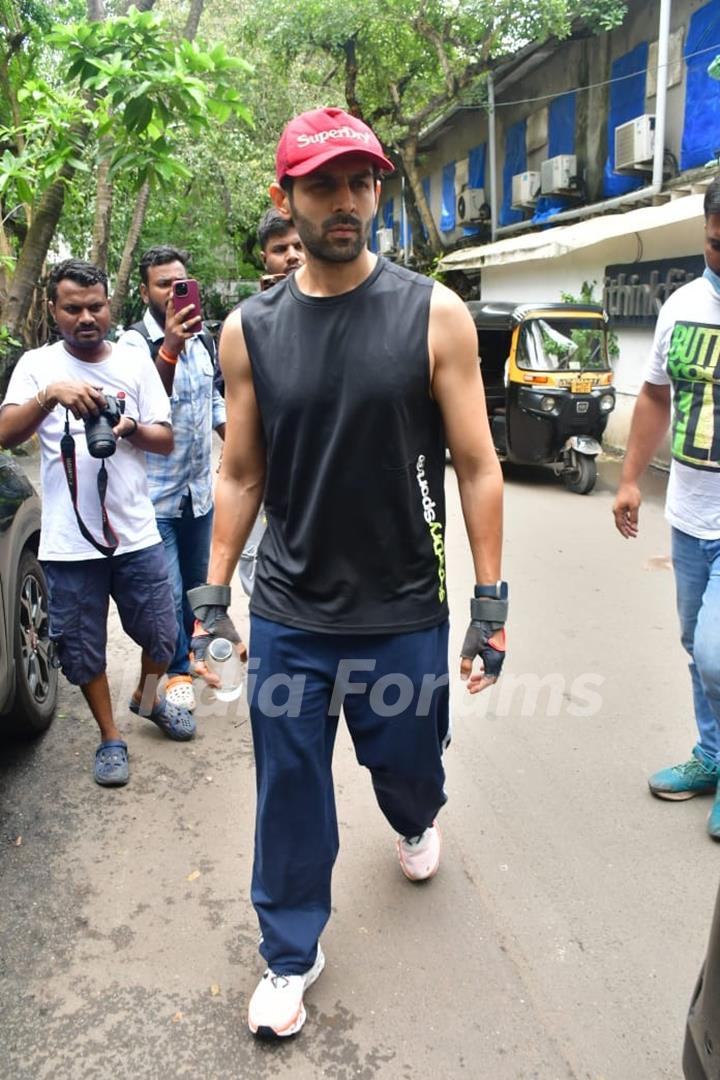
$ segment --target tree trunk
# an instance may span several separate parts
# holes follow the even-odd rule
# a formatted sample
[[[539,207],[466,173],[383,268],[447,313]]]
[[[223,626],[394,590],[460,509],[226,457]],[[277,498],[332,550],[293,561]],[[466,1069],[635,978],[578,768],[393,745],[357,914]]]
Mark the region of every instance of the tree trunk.
[[[113,201],[113,184],[108,178],[110,159],[109,155],[100,159],[97,172],[95,214],[93,230],[93,240],[90,261],[102,269],[107,271],[107,263],[111,228]],[[107,150],[107,147],[101,149]]]
[[[416,206],[427,234],[427,245],[434,254],[439,254],[445,249],[434,219],[428,205],[417,168],[417,135],[410,135],[398,148],[400,153],[406,178],[411,188]]]
[[[0,311],[3,307],[7,296],[8,278],[8,269],[4,261],[7,260],[10,264],[14,259],[14,254],[2,222],[0,222]]]
[[[111,302],[111,320],[114,325],[119,322],[123,307],[128,294],[129,281],[137,247],[143,227],[150,194],[150,185],[146,182],[139,190],[132,219],[124,247]]]
[[[95,214],[93,228],[93,240],[90,261],[106,271],[112,213],[113,191],[112,184],[108,181],[109,159],[107,140],[99,146],[101,152],[97,169]],[[89,21],[105,21],[107,14],[104,0],[87,0],[87,17]]]
[[[145,182],[138,193],[131,223],[124,247],[111,302],[111,319],[113,324],[118,324],[129,290],[129,282],[137,247],[141,236],[150,196],[150,184]],[[183,34],[188,41],[194,39],[204,7],[204,0],[191,0],[191,5]],[[141,10],[150,10],[155,0],[138,0],[127,4],[126,11],[133,6]]]
[[[35,287],[40,278],[49,246],[54,236],[62,211],[67,180],[71,178],[74,172],[73,168],[66,164],[61,170],[58,178],[44,193],[39,203],[18,260],[4,315],[4,321],[13,337],[22,338]]]
[[[186,22],[183,35],[188,41],[193,41],[196,35],[200,19],[203,13],[205,0],[191,0],[190,10]]]

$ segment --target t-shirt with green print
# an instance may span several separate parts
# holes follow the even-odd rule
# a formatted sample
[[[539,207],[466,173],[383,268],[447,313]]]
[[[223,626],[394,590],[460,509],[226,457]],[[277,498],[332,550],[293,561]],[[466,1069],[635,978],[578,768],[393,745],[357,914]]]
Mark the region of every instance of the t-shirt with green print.
[[[672,457],[666,504],[666,515],[671,524],[682,531],[702,539],[720,538],[720,296],[707,278],[698,278],[674,292],[661,309],[657,323],[652,352],[644,375],[645,381],[659,385],[670,385],[672,389],[671,451]]]

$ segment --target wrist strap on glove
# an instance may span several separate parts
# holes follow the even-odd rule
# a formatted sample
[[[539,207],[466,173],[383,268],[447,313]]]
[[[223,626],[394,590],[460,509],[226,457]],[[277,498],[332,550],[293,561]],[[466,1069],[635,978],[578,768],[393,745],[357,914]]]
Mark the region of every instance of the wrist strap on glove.
[[[187,591],[187,598],[193,612],[197,614],[198,609],[213,606],[229,607],[231,600],[231,587],[227,585],[217,585],[205,584]]]
[[[496,629],[501,628],[506,623],[509,605],[508,600],[502,600],[484,597],[472,597],[470,603],[471,622],[476,623],[488,623]]]

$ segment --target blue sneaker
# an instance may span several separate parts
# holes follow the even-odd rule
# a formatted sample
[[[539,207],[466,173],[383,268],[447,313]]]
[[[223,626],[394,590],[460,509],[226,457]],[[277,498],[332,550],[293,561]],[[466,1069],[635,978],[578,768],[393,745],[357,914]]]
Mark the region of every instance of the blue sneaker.
[[[716,793],[715,801],[707,821],[707,829],[708,833],[713,840],[720,841],[720,795]],[[717,789],[720,793],[720,788]]]
[[[689,799],[697,795],[714,793],[717,789],[720,776],[718,766],[705,762],[694,749],[692,757],[684,763],[658,771],[648,779],[649,788],[653,795],[663,799],[680,801]],[[720,829],[720,806],[718,812],[718,823]]]

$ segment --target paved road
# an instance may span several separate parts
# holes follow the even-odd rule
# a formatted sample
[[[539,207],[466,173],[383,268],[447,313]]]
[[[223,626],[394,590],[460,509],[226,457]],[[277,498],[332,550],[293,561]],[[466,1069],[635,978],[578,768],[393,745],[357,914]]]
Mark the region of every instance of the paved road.
[[[690,748],[689,685],[676,635],[667,536],[660,505],[662,478],[651,478],[639,541],[623,542],[611,528],[610,507],[617,466],[606,462],[597,491],[588,499],[568,494],[550,477],[508,470],[506,572],[512,584],[511,652],[504,684],[472,704],[456,687],[454,743],[447,756],[449,802],[442,816],[445,846],[441,873],[428,885],[411,886],[396,866],[392,837],[374,805],[368,778],[356,765],[345,733],[338,740],[336,772],[342,848],[334,882],[334,916],[323,938],[329,967],[308,996],[309,1023],[292,1045],[257,1045],[247,1033],[243,1010],[262,968],[248,895],[254,796],[251,742],[244,712],[219,716],[207,703],[199,709],[199,736],[189,745],[170,744],[149,724],[123,716],[131,751],[132,782],[124,791],[101,791],[89,779],[96,732],[80,694],[63,684],[58,718],[47,737],[34,747],[0,747],[0,1077],[11,1080],[308,1078],[411,1080],[678,1080],[684,1015],[705,944],[720,854],[704,833],[707,799],[672,805],[649,798],[644,779],[654,768],[683,758]],[[451,470],[448,550],[455,655],[459,649],[472,575]],[[123,705],[135,674],[136,656],[115,627],[109,664],[117,702]]]

